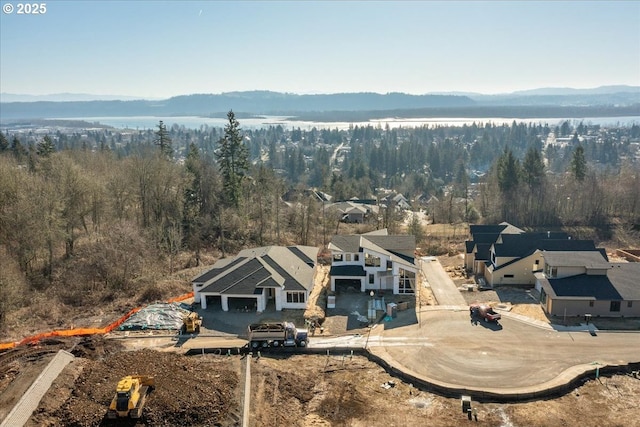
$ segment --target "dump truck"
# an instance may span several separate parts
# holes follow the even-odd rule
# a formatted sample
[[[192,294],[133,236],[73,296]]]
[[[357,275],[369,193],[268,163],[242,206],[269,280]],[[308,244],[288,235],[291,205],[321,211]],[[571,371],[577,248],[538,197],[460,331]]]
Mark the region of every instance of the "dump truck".
[[[202,323],[202,317],[195,312],[191,312],[183,318],[182,332],[191,334],[192,333],[199,333]]]
[[[254,349],[285,346],[292,347],[306,347],[308,340],[308,330],[296,328],[294,324],[290,322],[278,322],[276,323],[255,323],[248,326],[248,337],[250,348]]]
[[[147,395],[155,388],[155,380],[153,376],[132,375],[123,377],[117,384],[116,393],[108,409],[107,414],[107,419],[128,418],[137,419],[141,418]]]

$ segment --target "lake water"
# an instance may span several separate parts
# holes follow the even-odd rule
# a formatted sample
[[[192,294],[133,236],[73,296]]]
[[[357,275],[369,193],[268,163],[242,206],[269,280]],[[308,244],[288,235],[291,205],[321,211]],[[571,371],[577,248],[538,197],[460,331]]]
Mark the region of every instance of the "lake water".
[[[555,126],[566,120],[575,125],[582,123],[605,126],[630,126],[634,124],[640,124],[640,116],[610,117],[580,118],[418,118],[414,119],[396,118],[377,119],[364,122],[321,122],[299,121],[290,120],[289,117],[275,116],[265,116],[258,118],[238,118],[241,128],[248,129],[256,129],[280,125],[286,129],[299,128],[307,131],[314,127],[318,129],[347,129],[351,126],[364,126],[368,125],[395,128],[401,127],[408,128],[427,126],[431,127],[440,126],[458,126],[491,123],[495,125],[511,124],[514,120],[518,123],[540,123]],[[192,116],[170,117],[142,116],[134,116],[132,117],[81,117],[64,120],[79,120],[111,126],[120,129],[133,129],[138,130],[155,129],[161,119],[169,127],[176,125],[191,129],[199,129],[204,126],[222,128],[228,123],[227,119]]]

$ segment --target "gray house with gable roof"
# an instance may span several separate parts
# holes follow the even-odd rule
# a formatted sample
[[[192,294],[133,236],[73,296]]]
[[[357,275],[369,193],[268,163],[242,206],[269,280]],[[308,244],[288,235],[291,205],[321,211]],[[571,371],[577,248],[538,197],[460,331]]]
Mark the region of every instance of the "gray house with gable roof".
[[[267,308],[268,304],[273,303],[275,310],[290,309],[305,309],[314,284],[317,261],[318,248],[306,246],[269,246],[243,250],[236,256],[219,260],[207,271],[192,280],[195,302],[199,302],[204,310],[211,304],[219,304],[224,312],[234,308],[262,312]]]
[[[640,317],[640,263],[611,263],[599,252],[590,251],[586,252],[543,252],[545,271],[536,273],[536,288],[540,293],[540,301],[543,308],[548,314],[559,316],[582,316],[586,315],[615,317],[619,316]]]

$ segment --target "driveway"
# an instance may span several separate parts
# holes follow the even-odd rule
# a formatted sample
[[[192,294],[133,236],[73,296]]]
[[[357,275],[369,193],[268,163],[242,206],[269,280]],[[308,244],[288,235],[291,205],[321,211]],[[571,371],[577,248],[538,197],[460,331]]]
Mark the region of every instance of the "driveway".
[[[466,306],[467,304],[457,287],[444,269],[439,261],[434,257],[423,257],[417,260],[423,275],[429,283],[438,305],[457,306]]]

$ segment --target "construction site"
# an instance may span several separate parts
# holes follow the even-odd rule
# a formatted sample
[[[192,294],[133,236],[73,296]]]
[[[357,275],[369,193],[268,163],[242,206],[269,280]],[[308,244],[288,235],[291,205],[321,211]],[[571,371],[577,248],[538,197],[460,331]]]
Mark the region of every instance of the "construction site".
[[[464,396],[453,393],[438,393],[422,384],[412,382],[375,362],[362,351],[315,350],[306,348],[253,350],[247,344],[247,336],[217,331],[205,312],[202,319],[178,309],[175,319],[186,327],[188,317],[191,330],[162,326],[166,318],[153,317],[160,325],[128,326],[122,323],[108,333],[74,337],[47,337],[0,353],[0,423],[11,427],[21,405],[36,408],[23,416],[25,426],[61,426],[132,425],[168,426],[396,426],[413,425],[458,426],[466,422],[486,426],[640,426],[637,410],[640,393],[640,376],[637,371],[623,370],[583,378],[567,391],[543,398],[512,403],[473,398],[470,403],[474,413],[464,411]],[[317,340],[335,337],[367,337],[372,325],[362,324],[350,329],[344,316],[323,315],[324,309],[318,301],[327,283],[326,273],[321,270],[313,307],[306,313],[286,313],[299,327],[306,318],[322,319],[323,329],[308,338],[311,345]],[[145,400],[138,419],[129,414],[108,416],[123,378],[137,375],[153,379],[153,387],[144,390]],[[457,285],[466,280],[455,265],[457,257],[441,257],[441,262]],[[438,304],[428,288],[424,288],[409,305],[410,309]],[[199,332],[215,344],[199,350],[195,340],[201,319],[203,329]],[[531,304],[516,304],[509,308],[536,317]],[[241,322],[246,313],[233,313]],[[162,311],[150,310],[154,317]],[[484,299],[489,300],[492,294],[486,293]],[[148,317],[136,322],[150,322]]]

